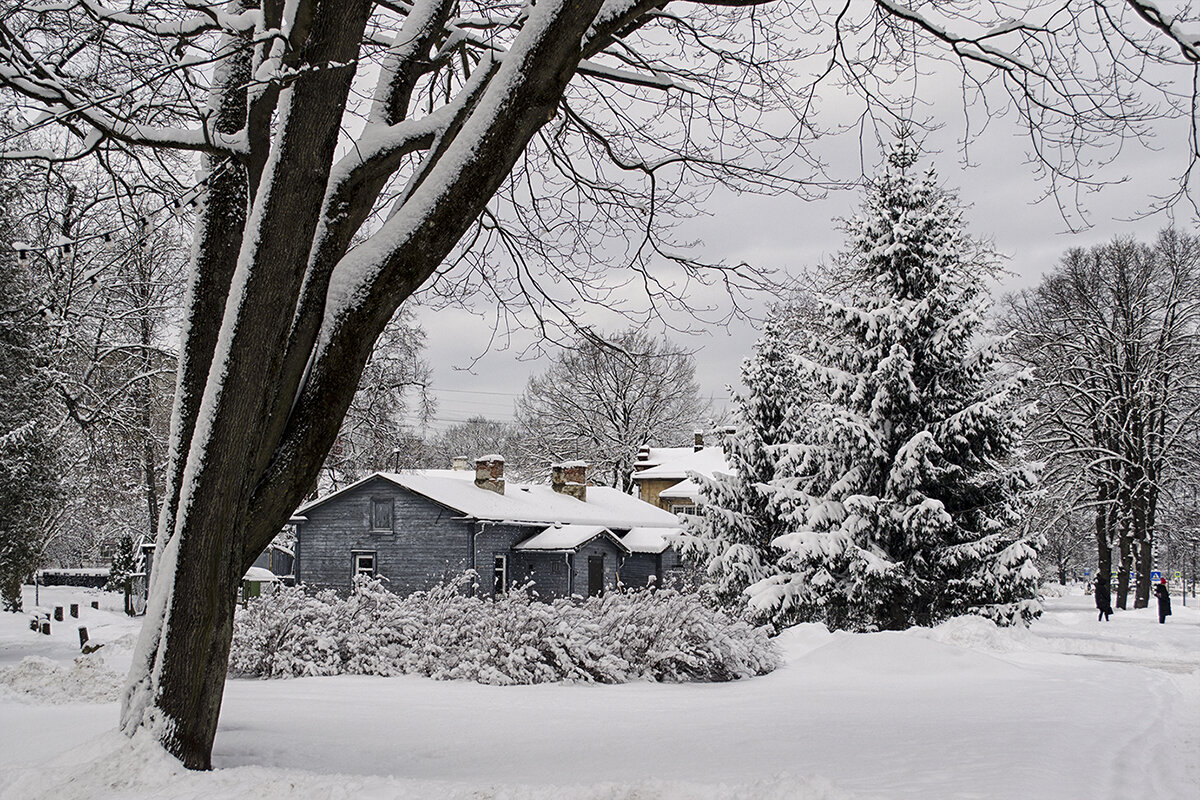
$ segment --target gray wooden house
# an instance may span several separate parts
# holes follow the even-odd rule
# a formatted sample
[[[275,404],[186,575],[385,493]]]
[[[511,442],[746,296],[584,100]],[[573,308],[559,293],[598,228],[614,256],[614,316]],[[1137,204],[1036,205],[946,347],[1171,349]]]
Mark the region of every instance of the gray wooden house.
[[[614,587],[669,583],[680,569],[679,558],[668,542],[680,523],[673,514],[611,488],[586,484],[586,466],[580,462],[554,466],[551,486],[506,483],[501,456],[478,458],[474,472],[464,469],[379,473],[305,505],[295,513],[295,581],[308,587],[348,591],[356,575],[381,576],[395,593],[411,593],[472,568],[479,574],[479,593],[488,596],[528,582],[542,599],[595,594]]]

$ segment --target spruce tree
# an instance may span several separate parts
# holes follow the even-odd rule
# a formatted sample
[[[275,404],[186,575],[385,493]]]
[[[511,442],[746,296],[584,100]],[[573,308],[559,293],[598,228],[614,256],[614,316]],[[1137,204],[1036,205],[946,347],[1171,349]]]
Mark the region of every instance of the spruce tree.
[[[137,569],[137,557],[135,553],[133,539],[130,534],[122,534],[119,540],[117,550],[112,559],[109,572],[109,576],[105,589],[109,591],[125,593],[129,591],[129,578]]]
[[[779,552],[770,546],[773,539],[787,531],[778,508],[773,508],[768,485],[774,478],[781,445],[792,441],[798,422],[797,379],[785,326],[777,319],[771,319],[762,338],[756,343],[753,356],[742,361],[741,375],[747,393],[734,397],[735,428],[722,437],[721,443],[730,472],[709,477],[693,473],[691,479],[700,485],[700,514],[686,519],[682,547],[685,557],[701,569],[703,587],[719,606],[737,612],[746,608],[745,588],[776,573]]]
[[[816,396],[790,454],[777,465],[772,505],[783,510],[790,531],[773,541],[781,550],[778,575],[765,577],[749,589],[753,608],[783,620],[821,620],[832,627],[856,630],[894,629],[933,624],[955,615],[975,612],[1001,623],[1028,622],[1041,611],[1036,599],[1035,543],[1020,532],[1024,499],[1036,478],[1020,457],[1019,433],[1023,411],[1013,401],[1020,376],[1002,374],[998,364],[1001,341],[982,335],[987,301],[984,282],[997,268],[993,254],[968,236],[955,198],[937,185],[935,172],[916,173],[917,149],[904,134],[888,153],[888,168],[870,189],[861,213],[848,224],[849,244],[841,262],[850,286],[839,298],[824,297],[825,324],[797,359],[801,389]]]

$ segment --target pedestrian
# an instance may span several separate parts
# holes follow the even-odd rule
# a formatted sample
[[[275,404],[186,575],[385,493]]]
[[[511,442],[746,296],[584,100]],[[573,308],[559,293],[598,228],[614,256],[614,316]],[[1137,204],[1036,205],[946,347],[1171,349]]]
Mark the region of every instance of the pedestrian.
[[[1155,593],[1158,604],[1159,620],[1160,624],[1164,624],[1166,617],[1171,615],[1171,607],[1170,596],[1167,585],[1166,579],[1162,578],[1155,589]]]
[[[1098,621],[1107,621],[1112,613],[1112,609],[1110,597],[1108,593],[1099,582],[1096,584],[1095,595],[1096,605],[1099,611]]]

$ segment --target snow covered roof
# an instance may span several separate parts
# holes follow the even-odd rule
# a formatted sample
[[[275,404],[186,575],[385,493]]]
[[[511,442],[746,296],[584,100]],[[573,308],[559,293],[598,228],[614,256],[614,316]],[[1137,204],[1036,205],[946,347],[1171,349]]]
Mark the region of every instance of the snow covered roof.
[[[608,538],[624,550],[629,549],[615,535],[604,526],[592,525],[559,525],[547,528],[534,536],[515,545],[513,550],[529,550],[554,551],[575,550],[593,539],[603,536]]]
[[[661,528],[635,527],[621,538],[622,543],[632,552],[639,553],[662,553],[670,546],[673,535],[679,533],[679,528]]]
[[[639,460],[638,464],[650,464],[654,465],[634,473],[634,480],[669,479],[682,480],[688,478],[688,472],[694,472],[710,477],[717,472],[729,473],[729,469],[722,448],[718,446],[708,446],[697,451],[690,447],[670,448],[650,448],[647,458]]]
[[[686,499],[698,504],[700,501],[700,487],[696,482],[689,478],[679,482],[660,492],[658,497],[669,499]]]
[[[467,517],[484,520],[537,524],[596,525],[614,529],[626,529],[636,527],[677,527],[677,516],[610,487],[588,486],[586,502],[557,492],[548,485],[531,485],[509,482],[503,495],[475,485],[473,472],[455,472],[447,469],[395,473],[378,473],[343,489],[302,506],[296,513],[303,514],[339,495],[374,479],[382,479],[432,500]]]
[[[275,582],[279,581],[279,577],[266,568],[256,567],[251,566],[245,573],[244,580],[263,582]]]

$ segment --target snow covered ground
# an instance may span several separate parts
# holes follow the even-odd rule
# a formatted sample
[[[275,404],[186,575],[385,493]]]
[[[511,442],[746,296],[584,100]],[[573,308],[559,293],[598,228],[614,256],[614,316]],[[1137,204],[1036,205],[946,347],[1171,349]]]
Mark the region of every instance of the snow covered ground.
[[[125,671],[137,623],[121,615],[117,596],[66,587],[42,590],[42,603],[82,602],[82,619],[56,624],[50,638],[28,630],[28,615],[0,615],[0,798],[420,798],[638,798],[1089,798],[1153,797],[1173,800],[1200,796],[1200,612],[1175,598],[1175,614],[1161,626],[1152,610],[1117,612],[1110,623],[1098,623],[1089,598],[1078,595],[1047,599],[1047,613],[1029,631],[997,630],[981,619],[957,619],[934,630],[862,635],[832,634],[817,626],[802,626],[779,637],[786,664],[770,676],[730,684],[494,687],[413,677],[379,678],[348,676],[277,681],[229,681],[211,773],[188,773],[146,741],[129,741],[113,732],[117,711],[112,671]],[[76,667],[78,623],[107,646]],[[99,597],[101,611],[86,605]]]

